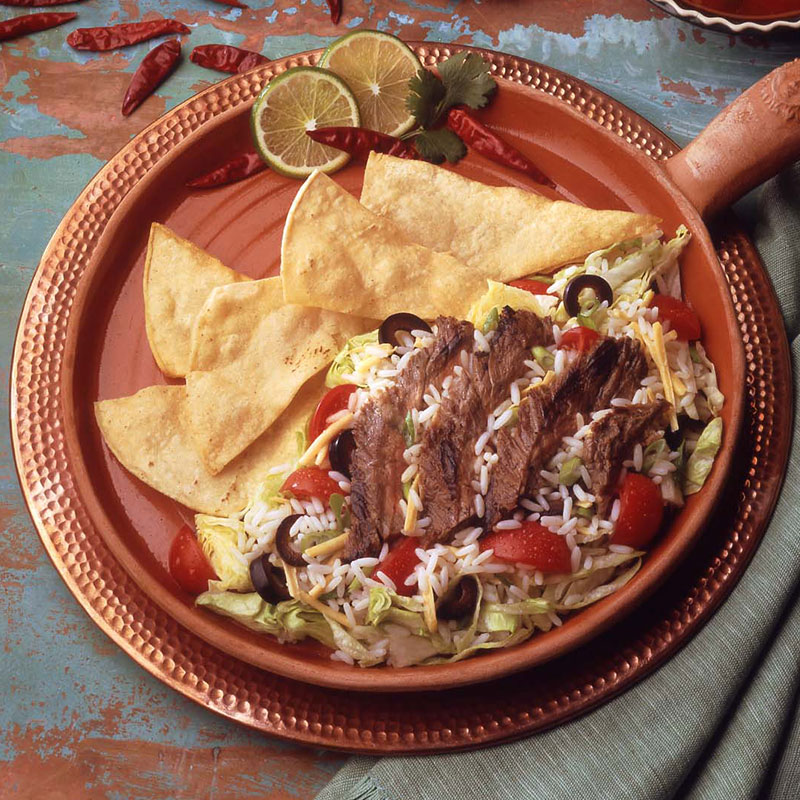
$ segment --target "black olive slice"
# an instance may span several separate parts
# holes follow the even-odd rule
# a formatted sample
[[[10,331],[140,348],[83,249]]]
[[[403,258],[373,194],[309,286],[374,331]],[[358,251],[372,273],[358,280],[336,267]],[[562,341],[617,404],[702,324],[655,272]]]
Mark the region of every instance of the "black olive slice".
[[[332,469],[339,472],[344,475],[349,479],[351,475],[350,469],[353,455],[356,447],[355,442],[354,435],[351,429],[347,429],[338,434],[331,442],[329,446],[329,459]]]
[[[301,553],[292,546],[290,538],[290,530],[295,521],[299,519],[300,515],[290,515],[282,521],[277,531],[275,540],[277,552],[285,563],[291,566],[300,567],[307,566],[307,562],[303,558]]]
[[[666,429],[664,438],[671,451],[677,451],[685,439],[681,430],[674,431],[670,429]]]
[[[256,591],[265,601],[274,604],[291,598],[285,582],[285,576],[282,570],[270,563],[268,554],[264,554],[250,562],[250,577]]]
[[[474,613],[478,597],[478,585],[476,576],[468,575],[463,577],[449,593],[441,600],[437,609],[437,617],[446,620],[457,620]]]
[[[402,312],[391,315],[384,320],[379,328],[378,336],[380,344],[389,344],[396,348],[400,343],[396,339],[397,332],[401,331],[405,331],[409,333],[414,330],[423,330],[431,333],[431,328],[425,321],[413,314]]]
[[[564,292],[564,303],[569,316],[574,317],[581,313],[580,296],[581,292],[587,289],[593,290],[599,302],[607,302],[610,306],[613,301],[613,291],[609,283],[599,275],[581,274],[569,281]]]

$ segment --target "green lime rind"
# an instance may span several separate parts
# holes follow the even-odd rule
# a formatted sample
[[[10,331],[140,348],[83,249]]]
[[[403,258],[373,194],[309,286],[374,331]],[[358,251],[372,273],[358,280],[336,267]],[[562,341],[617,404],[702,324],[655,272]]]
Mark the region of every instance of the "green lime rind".
[[[326,82],[333,85],[346,103],[348,113],[345,117],[315,119],[316,127],[330,125],[346,125],[359,126],[360,116],[355,97],[345,82],[334,73],[319,67],[293,67],[274,78],[262,91],[256,99],[251,111],[250,122],[254,144],[263,160],[275,171],[287,177],[303,179],[316,170],[331,173],[343,167],[349,160],[349,154],[314,143],[308,144],[302,136],[297,136],[297,152],[315,153],[314,163],[309,163],[309,159],[298,158],[295,162],[288,161],[276,152],[277,147],[269,142],[270,132],[264,132],[261,122],[262,113],[270,98],[288,82],[313,80]],[[303,110],[296,98],[300,91],[287,96],[287,103],[294,103],[302,114]],[[298,117],[297,132],[307,130],[307,124]],[[320,160],[319,155],[329,151],[331,155],[327,160]],[[281,130],[280,134],[291,133],[290,128]]]

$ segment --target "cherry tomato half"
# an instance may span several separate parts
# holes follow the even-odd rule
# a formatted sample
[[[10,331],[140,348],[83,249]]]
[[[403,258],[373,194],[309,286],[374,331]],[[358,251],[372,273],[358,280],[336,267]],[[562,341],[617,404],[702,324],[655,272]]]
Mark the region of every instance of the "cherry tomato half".
[[[647,546],[658,532],[662,522],[664,506],[660,489],[649,477],[636,473],[627,473],[620,494],[620,509],[612,539],[614,544],[630,546],[638,549]]]
[[[300,500],[309,500],[313,497],[317,497],[324,503],[328,502],[332,494],[341,493],[341,489],[335,481],[329,476],[327,472],[317,467],[301,467],[288,476],[281,488],[281,492],[287,493]]]
[[[183,526],[178,532],[171,545],[169,555],[169,570],[174,580],[187,592],[194,595],[198,595],[208,590],[208,581],[218,579],[201,548],[190,526]]]
[[[681,300],[668,295],[658,294],[652,299],[650,306],[658,309],[658,315],[661,320],[670,323],[671,329],[675,331],[679,339],[685,341],[698,340],[701,336],[701,326],[698,316],[688,304]]]
[[[405,585],[405,581],[413,572],[420,560],[415,551],[420,545],[419,541],[413,537],[403,536],[401,542],[397,544],[375,568],[375,576],[380,571],[393,581],[400,596],[412,596],[416,591],[418,587]]]
[[[353,384],[342,384],[333,388],[322,397],[311,419],[309,427],[309,437],[312,442],[328,427],[327,419],[334,414],[347,408],[350,396],[358,387]]]
[[[526,521],[517,529],[490,532],[480,540],[480,549],[484,551],[493,548],[495,559],[526,564],[542,572],[557,573],[567,573],[571,571],[571,562],[570,551],[563,537],[552,532],[538,522]]]
[[[565,349],[571,349],[576,350],[580,353],[584,353],[590,350],[595,343],[600,339],[600,334],[596,331],[590,328],[583,326],[578,326],[568,330],[562,334],[561,341],[559,347]]]
[[[507,285],[527,291],[535,295],[543,295],[548,294],[549,284],[544,282],[531,279],[518,279],[511,282]]]

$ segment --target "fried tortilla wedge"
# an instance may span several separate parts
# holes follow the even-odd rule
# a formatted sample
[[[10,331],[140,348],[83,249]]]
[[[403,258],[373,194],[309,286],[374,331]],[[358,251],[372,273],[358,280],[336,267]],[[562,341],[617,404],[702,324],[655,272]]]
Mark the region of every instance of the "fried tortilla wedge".
[[[582,261],[590,252],[656,230],[661,220],[655,216],[614,210],[596,210],[564,201],[556,201],[513,187],[493,187],[463,177],[427,162],[402,159],[372,152],[368,159],[360,202],[376,214],[393,222],[408,239],[439,252],[449,252],[468,267],[481,271],[484,278],[505,282],[528,275],[551,271],[558,266]]]
[[[302,432],[324,389],[324,372],[304,384],[290,406],[261,437],[222,471],[212,476],[207,472],[187,428],[186,413],[186,391],[184,386],[150,386],[131,396],[94,403],[96,418],[107,445],[120,463],[138,478],[160,492],[201,513],[226,516],[244,508],[272,467],[283,463],[293,464],[299,455],[297,433]]]
[[[164,374],[171,377],[183,377],[189,369],[190,337],[194,321],[210,291],[217,286],[250,280],[225,266],[220,261],[158,223],[152,223],[145,264],[143,285],[144,291],[146,331],[153,356]]]
[[[409,241],[392,222],[374,214],[324,173],[314,173],[304,182],[291,206],[283,232],[281,277],[286,301],[375,318],[384,318],[396,312],[408,311],[430,319],[442,313],[464,318],[472,302],[485,290],[485,276],[457,261],[451,254],[437,252]]]
[[[186,376],[188,423],[196,447],[208,471],[217,474],[274,423],[289,405],[302,385],[330,362],[348,339],[375,326],[356,317],[320,309],[284,304],[280,277],[231,284],[213,289],[197,318],[192,337],[191,369]]]

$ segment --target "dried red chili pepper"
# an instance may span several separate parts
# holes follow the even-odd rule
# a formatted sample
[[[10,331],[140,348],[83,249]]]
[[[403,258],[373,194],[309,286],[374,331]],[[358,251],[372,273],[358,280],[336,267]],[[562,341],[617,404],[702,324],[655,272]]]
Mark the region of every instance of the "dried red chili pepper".
[[[55,27],[76,18],[77,14],[73,12],[67,13],[61,13],[47,12],[20,16],[0,22],[0,41],[10,40],[21,36]]]
[[[327,0],[327,4],[329,9],[331,21],[335,24],[339,21],[341,15],[342,5],[342,0]]]
[[[463,142],[488,159],[500,164],[513,168],[528,175],[540,184],[555,188],[555,183],[517,149],[503,140],[469,113],[463,107],[454,107],[449,110],[446,125],[461,138]]]
[[[250,8],[239,0],[211,0],[213,2],[242,9],[247,9]]]
[[[189,27],[174,19],[158,19],[134,23],[124,23],[116,25],[85,28],[79,28],[69,34],[66,42],[76,50],[105,51],[120,48],[152,39],[162,35],[175,33],[182,34],[187,34],[192,31]]]
[[[267,63],[270,59],[259,53],[229,45],[215,44],[208,44],[195,47],[190,56],[190,60],[202,67],[233,74],[245,72],[261,64]]]
[[[173,39],[160,44],[145,56],[133,76],[127,90],[122,106],[122,114],[128,116],[167,78],[177,65],[181,52],[181,46],[178,40]]]
[[[0,0],[0,5],[3,5],[17,7],[44,7],[81,2],[84,0]]]
[[[357,158],[366,158],[370,151],[387,154],[402,158],[413,159],[420,159],[419,155],[411,143],[393,136],[365,128],[343,126],[341,127],[326,127],[306,132],[308,136],[318,143],[342,150]]]
[[[186,187],[200,189],[212,188],[236,182],[261,172],[267,169],[267,165],[256,152],[250,151],[235,157],[212,170],[187,182]]]

